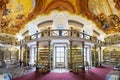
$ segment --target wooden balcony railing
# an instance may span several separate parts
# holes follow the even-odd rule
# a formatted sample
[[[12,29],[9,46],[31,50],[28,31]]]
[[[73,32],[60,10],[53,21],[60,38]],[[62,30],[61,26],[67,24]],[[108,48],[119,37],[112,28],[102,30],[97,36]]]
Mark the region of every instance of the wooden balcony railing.
[[[102,41],[98,40],[96,37],[92,36],[89,35],[84,33],[85,32],[80,32],[76,30],[65,30],[61,29],[59,30],[46,30],[41,32],[37,32],[34,34],[30,36],[25,37],[24,39],[16,43],[18,45],[28,42],[28,41],[37,39],[47,37],[64,37],[62,36],[67,37],[80,38],[87,40],[89,40],[93,42],[98,44],[102,44]]]
[[[4,41],[0,43],[14,45],[19,45],[27,43],[25,42],[34,41],[36,39],[38,39],[48,37],[69,37],[78,38],[82,38],[82,39],[91,41],[97,44],[102,46],[103,45],[109,44],[107,42],[103,42],[97,39],[96,37],[92,36],[89,35],[84,33],[84,31],[82,32],[75,30],[67,30],[62,29],[58,30],[45,30],[41,32],[36,32],[35,34],[28,36],[27,35],[24,39],[17,42],[11,42],[7,43],[9,42],[4,42]]]

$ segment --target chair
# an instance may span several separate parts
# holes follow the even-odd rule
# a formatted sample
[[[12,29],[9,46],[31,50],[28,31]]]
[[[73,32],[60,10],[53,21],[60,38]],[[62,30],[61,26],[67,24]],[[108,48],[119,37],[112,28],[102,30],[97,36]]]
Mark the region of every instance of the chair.
[[[89,72],[90,67],[89,62],[87,60],[85,67],[86,65],[86,67]]]

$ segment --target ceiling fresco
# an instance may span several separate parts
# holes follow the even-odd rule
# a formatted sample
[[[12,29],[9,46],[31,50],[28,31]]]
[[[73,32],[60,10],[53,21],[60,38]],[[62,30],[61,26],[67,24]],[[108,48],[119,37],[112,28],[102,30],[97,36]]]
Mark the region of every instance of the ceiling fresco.
[[[86,19],[86,16],[88,20],[92,20],[100,30],[104,31],[107,34],[113,34],[117,32],[120,32],[120,0],[0,0],[0,12],[1,24],[0,25],[1,33],[15,34],[14,35],[19,32],[23,27],[24,29],[25,24],[34,19],[39,15],[43,15],[41,14],[47,15],[51,12],[55,10],[60,11],[67,11],[72,14],[74,14],[85,17]]]

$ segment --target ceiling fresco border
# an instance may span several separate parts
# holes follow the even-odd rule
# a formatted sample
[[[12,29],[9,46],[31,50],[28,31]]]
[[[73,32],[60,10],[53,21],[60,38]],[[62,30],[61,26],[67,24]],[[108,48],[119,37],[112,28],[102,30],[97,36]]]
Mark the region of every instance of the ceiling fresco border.
[[[61,11],[62,10],[67,10],[73,13],[75,13],[75,9],[73,5],[71,5],[73,4],[68,1],[64,0],[53,0],[53,1],[49,3],[46,7],[44,11],[45,14],[48,14],[51,10],[56,9]]]
[[[116,4],[115,5],[115,9],[116,7],[119,11],[120,9],[120,0],[113,0]]]
[[[25,17],[22,21],[21,19],[21,24],[16,26],[15,28],[14,28],[16,32],[12,32],[11,30],[10,28],[10,30],[11,32],[7,31],[9,28],[7,29],[6,27],[6,30],[3,30],[4,33],[15,34],[21,30],[21,29],[25,27],[24,25],[30,21],[36,18],[37,16],[42,15],[48,15],[52,12],[51,11],[57,10],[58,11],[66,11],[71,14],[76,14],[76,15],[84,17],[88,19],[89,20],[90,20],[95,23],[98,28],[107,34],[111,33],[113,32],[109,32],[111,28],[112,29],[114,34],[115,30],[117,30],[119,33],[119,29],[118,31],[117,29],[112,27],[113,28],[109,27],[109,29],[104,30],[104,27],[106,26],[102,27],[101,26],[101,19],[102,21],[101,17],[105,18],[110,21],[108,18],[111,16],[109,15],[105,15],[103,14],[102,16],[102,13],[98,15],[96,15],[92,12],[90,11],[89,7],[89,3],[87,3],[91,0],[52,0],[48,2],[48,0],[34,0],[35,2],[35,6],[33,10],[32,12],[31,10],[30,14],[29,12],[27,17]],[[120,6],[120,1],[118,0],[112,0],[115,2],[115,6],[118,10]],[[0,5],[4,2],[2,1],[7,1],[5,2],[3,3],[6,5],[2,6],[5,8],[3,9],[4,11],[6,7],[5,7],[8,2],[6,2],[9,0],[0,0]],[[75,4],[71,3],[74,1]],[[114,13],[113,15],[115,15],[114,17],[116,16]],[[120,29],[119,27],[116,28]],[[120,22],[119,20],[118,22]],[[105,25],[107,24],[103,24]],[[119,19],[119,16],[118,17]]]

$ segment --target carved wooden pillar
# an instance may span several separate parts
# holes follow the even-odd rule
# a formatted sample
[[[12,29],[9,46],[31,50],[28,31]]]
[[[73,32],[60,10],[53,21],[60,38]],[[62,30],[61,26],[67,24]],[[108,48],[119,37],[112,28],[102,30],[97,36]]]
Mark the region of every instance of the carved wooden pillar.
[[[97,54],[96,51],[96,46],[95,44],[94,51],[94,66],[97,67],[96,55]]]
[[[85,50],[84,46],[85,48],[85,44],[86,43],[82,42],[82,55],[83,59],[82,57],[83,61],[82,59],[83,65],[82,63],[83,67],[83,71],[85,71],[84,60],[84,48]]]
[[[51,41],[48,41],[49,54],[49,55],[48,59],[49,63],[48,65],[50,70],[52,69],[51,61],[52,63],[51,58]]]
[[[22,55],[22,46],[20,46],[20,58],[19,63],[20,61],[20,67],[22,64],[22,57],[21,59]]]
[[[36,58],[37,56],[36,61],[36,70],[39,70],[38,65],[39,53],[38,49],[39,47],[39,42],[36,42],[36,49],[37,47],[36,54],[37,54]]]
[[[25,46],[25,57],[26,55],[25,59],[26,57],[25,62],[25,66],[27,66],[28,62],[28,58],[29,54],[28,53],[28,48],[26,44]]]
[[[72,69],[72,64],[73,66],[72,61],[72,41],[70,41],[70,69]]]
[[[36,70],[39,70],[38,64],[39,56],[39,51],[38,50],[39,46],[39,42],[37,40],[36,45],[36,49],[37,47],[36,54],[37,54],[36,57],[37,57],[36,60]],[[38,38],[38,31],[36,31],[36,38]]]
[[[99,47],[100,51],[100,68],[102,66],[101,57],[101,46]]]
[[[83,63],[83,71],[85,71],[84,60],[84,52],[85,46],[85,42],[83,41],[82,44],[82,55],[83,59],[82,57],[83,61],[82,59]],[[83,39],[85,38],[85,31],[83,29]]]

